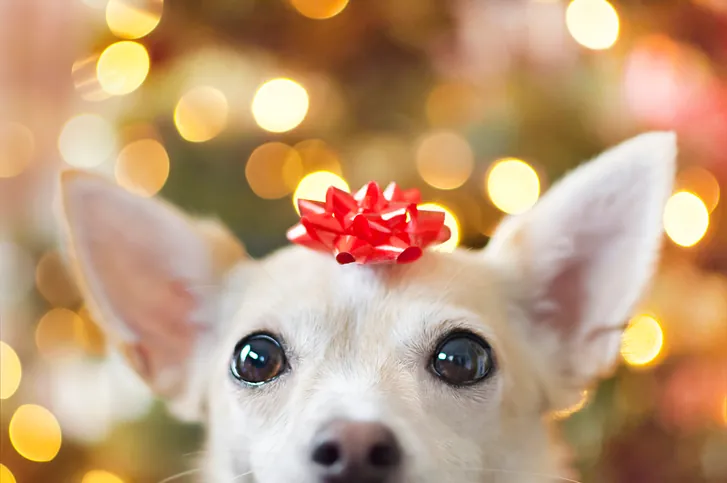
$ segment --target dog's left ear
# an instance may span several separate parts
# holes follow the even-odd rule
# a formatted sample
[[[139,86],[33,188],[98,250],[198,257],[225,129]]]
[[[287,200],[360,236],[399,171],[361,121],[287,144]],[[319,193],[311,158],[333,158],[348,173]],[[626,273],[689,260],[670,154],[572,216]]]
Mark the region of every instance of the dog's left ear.
[[[215,222],[194,220],[161,199],[139,197],[97,175],[69,170],[61,176],[61,198],[67,255],[87,305],[113,343],[157,394],[165,398],[177,415],[188,418],[198,417],[202,391],[198,385],[208,376],[200,371],[200,355],[215,333],[217,302],[223,275],[244,258],[244,248],[222,225]]]
[[[553,406],[567,404],[597,378],[613,368],[618,356],[622,332],[653,274],[662,242],[663,210],[673,188],[676,160],[676,137],[674,133],[654,132],[632,138],[576,169],[551,188],[531,210],[522,215],[505,220],[485,250],[485,256],[501,273],[513,299],[509,301],[514,317],[525,321],[523,327],[535,370],[540,372]]]

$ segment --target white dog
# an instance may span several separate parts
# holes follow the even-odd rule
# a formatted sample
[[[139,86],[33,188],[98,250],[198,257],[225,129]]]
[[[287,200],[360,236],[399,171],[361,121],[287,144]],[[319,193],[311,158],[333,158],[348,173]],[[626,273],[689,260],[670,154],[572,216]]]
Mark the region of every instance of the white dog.
[[[208,434],[201,481],[208,483],[256,482],[261,483],[473,483],[557,481],[569,464],[546,415],[577,402],[582,392],[615,366],[623,327],[635,309],[656,265],[662,238],[663,207],[672,191],[677,154],[675,134],[658,132],[637,136],[576,169],[553,187],[528,213],[506,219],[484,251],[428,252],[412,265],[338,265],[333,257],[298,246],[286,248],[259,261],[249,259],[232,235],[216,222],[193,220],[161,200],[137,197],[102,178],[76,171],[62,175],[62,199],[69,257],[88,304],[127,359],[179,417],[204,423]]]

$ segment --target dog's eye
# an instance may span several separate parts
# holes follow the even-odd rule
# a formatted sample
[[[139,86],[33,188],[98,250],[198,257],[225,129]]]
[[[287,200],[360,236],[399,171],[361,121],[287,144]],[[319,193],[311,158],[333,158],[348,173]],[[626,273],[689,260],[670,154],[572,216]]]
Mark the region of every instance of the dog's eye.
[[[240,381],[253,385],[259,385],[270,381],[281,375],[287,367],[287,363],[284,351],[280,343],[270,335],[264,334],[256,334],[243,339],[237,345],[231,363],[231,371],[234,377]]]
[[[471,385],[485,379],[492,371],[494,367],[490,346],[483,340],[471,333],[456,333],[448,336],[440,343],[434,353],[431,367],[436,376],[449,384],[457,386]]]

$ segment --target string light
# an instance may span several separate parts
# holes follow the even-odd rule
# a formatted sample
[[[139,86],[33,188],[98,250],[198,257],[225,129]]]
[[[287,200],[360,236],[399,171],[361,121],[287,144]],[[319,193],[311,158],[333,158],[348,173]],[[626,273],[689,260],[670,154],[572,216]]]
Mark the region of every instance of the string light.
[[[152,32],[160,23],[163,10],[163,0],[145,0],[142,2],[138,0],[109,0],[106,6],[106,23],[113,34],[119,37],[129,39],[137,39],[145,36]]]
[[[653,317],[649,315],[639,315],[631,320],[622,337],[621,354],[626,363],[632,366],[645,366],[654,362],[661,352],[664,341],[663,331],[658,321]]]
[[[142,139],[130,143],[121,150],[117,159],[115,170],[115,176],[118,184],[128,190],[141,196],[151,197],[160,191],[168,179],[170,168],[170,161],[167,153],[163,145],[154,139]]]
[[[470,146],[466,139],[456,133],[447,131],[440,131],[429,134],[420,140],[416,154],[416,161],[419,174],[426,183],[438,189],[447,190],[455,189],[463,185],[470,176],[474,167],[474,155]]]
[[[306,89],[295,81],[285,78],[277,78],[266,82],[256,91],[251,107],[253,116],[258,125],[263,129],[270,132],[279,133],[290,131],[300,125],[307,114],[309,106],[309,98]]]
[[[349,186],[344,179],[334,173],[326,171],[318,171],[307,175],[301,180],[296,189],[293,196],[293,203],[297,213],[300,214],[298,207],[298,199],[304,199],[318,201],[325,201],[328,188],[332,186],[347,192],[351,192]]]
[[[99,83],[102,89],[109,94],[119,96],[128,94],[139,88],[147,77],[150,67],[150,60],[149,55],[145,47],[139,43],[131,41],[121,41],[110,45],[102,52],[97,63],[96,70]]]
[[[53,414],[42,406],[27,404],[18,408],[11,418],[8,431],[11,442],[18,454],[31,461],[38,462],[47,462],[53,460],[60,450],[62,441],[61,428]]]
[[[612,47],[618,39],[619,33],[619,17],[613,6],[607,0],[573,0],[566,9],[566,25],[573,38],[584,47],[594,50],[603,50]]]
[[[224,94],[216,88],[209,86],[200,86],[189,90],[180,99],[174,111],[174,123],[180,135],[187,141],[197,143],[209,141],[219,135],[225,127],[227,123],[229,111],[228,101]]]
[[[681,191],[672,195],[667,202],[663,216],[663,221],[665,232],[674,243],[683,247],[690,247],[696,245],[705,235],[709,226],[709,212],[703,201],[696,194],[686,191]]]
[[[540,182],[536,171],[524,161],[513,158],[507,158],[495,162],[486,176],[486,190],[492,203],[499,209],[508,214],[519,214],[528,210],[536,203],[540,194]]]
[[[14,395],[20,385],[22,378],[22,366],[19,357],[13,348],[5,342],[0,341],[0,400],[8,399]]]
[[[445,213],[445,225],[450,229],[451,235],[450,239],[440,244],[431,246],[431,249],[435,251],[448,252],[454,251],[459,244],[460,240],[460,226],[454,213],[443,205],[436,203],[426,203],[418,206],[420,210],[440,211]]]

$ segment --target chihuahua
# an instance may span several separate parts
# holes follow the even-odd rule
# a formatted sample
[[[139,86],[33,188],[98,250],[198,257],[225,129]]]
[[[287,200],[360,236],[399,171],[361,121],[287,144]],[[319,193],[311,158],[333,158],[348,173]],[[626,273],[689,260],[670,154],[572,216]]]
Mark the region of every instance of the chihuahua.
[[[651,131],[624,142],[570,172],[525,213],[504,219],[484,250],[428,251],[415,263],[396,265],[339,265],[332,256],[299,246],[286,247],[260,260],[251,260],[231,232],[215,221],[189,217],[161,199],[140,197],[94,174],[68,170],[60,176],[65,251],[88,306],[117,349],[179,418],[204,424],[208,436],[199,478],[204,483],[528,483],[569,480],[569,457],[554,429],[550,413],[573,405],[588,388],[615,368],[622,332],[655,271],[662,240],[662,212],[673,187],[677,149],[674,133]]]

